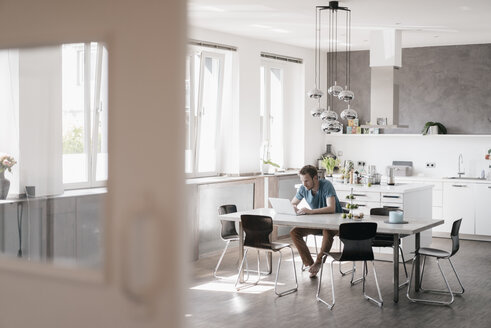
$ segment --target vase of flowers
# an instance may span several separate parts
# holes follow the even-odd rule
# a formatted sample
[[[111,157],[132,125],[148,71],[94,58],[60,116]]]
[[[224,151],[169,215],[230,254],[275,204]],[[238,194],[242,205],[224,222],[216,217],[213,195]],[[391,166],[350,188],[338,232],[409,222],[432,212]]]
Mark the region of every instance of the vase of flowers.
[[[10,182],[9,180],[5,178],[5,171],[7,171],[11,172],[11,168],[17,163],[13,157],[6,154],[0,154],[0,199],[6,199],[10,186]]]

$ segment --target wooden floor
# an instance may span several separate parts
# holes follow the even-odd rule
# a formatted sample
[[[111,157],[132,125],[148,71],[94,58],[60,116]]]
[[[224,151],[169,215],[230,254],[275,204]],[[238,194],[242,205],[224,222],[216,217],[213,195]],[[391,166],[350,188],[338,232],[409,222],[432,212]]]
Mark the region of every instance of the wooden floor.
[[[440,306],[410,303],[406,297],[406,288],[400,290],[400,300],[397,304],[392,301],[392,263],[376,261],[375,265],[385,305],[381,308],[363,298],[361,284],[350,287],[349,276],[342,277],[335,264],[334,280],[336,297],[336,303],[332,311],[315,299],[315,295],[318,279],[310,279],[307,272],[300,272],[301,263],[297,253],[295,257],[299,287],[297,292],[283,297],[277,297],[273,292],[274,275],[276,271],[278,255],[273,255],[273,275],[266,276],[257,286],[244,288],[238,293],[234,287],[238,253],[237,248],[228,251],[222,264],[223,270],[219,274],[226,278],[214,279],[212,273],[220,254],[205,257],[192,264],[185,312],[187,327],[390,327],[491,327],[491,242],[485,242],[461,240],[461,248],[452,260],[465,288],[464,296],[456,296],[455,302],[450,306]],[[444,283],[434,260],[426,265],[424,287],[444,288]],[[292,286],[293,277],[291,257],[285,248],[279,280],[285,283],[282,288]],[[456,288],[458,285],[447,261],[440,261],[451,286]],[[328,299],[330,295],[329,265],[325,265],[323,284],[323,292]],[[451,249],[450,239],[434,238],[432,247]],[[367,291],[369,295],[377,295],[371,270],[367,282]],[[250,267],[257,267],[256,257],[253,252],[249,257]],[[249,280],[254,281],[258,276],[252,275]],[[348,269],[350,264],[346,263],[342,267]],[[263,256],[262,263],[264,269],[265,261]],[[400,270],[403,275],[402,264]],[[411,266],[408,262],[408,271]]]

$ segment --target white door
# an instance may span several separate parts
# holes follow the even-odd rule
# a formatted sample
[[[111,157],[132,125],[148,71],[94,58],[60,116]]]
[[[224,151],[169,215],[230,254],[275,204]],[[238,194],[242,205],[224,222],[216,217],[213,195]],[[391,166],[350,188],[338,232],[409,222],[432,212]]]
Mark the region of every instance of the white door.
[[[144,6],[139,3],[108,0],[78,2],[64,0],[38,1],[3,0],[0,12],[1,25],[0,48],[10,48],[78,42],[97,41],[107,43],[109,66],[109,170],[108,199],[104,225],[104,264],[100,271],[70,268],[0,257],[0,327],[175,327],[181,325],[184,315],[181,311],[182,260],[185,251],[179,251],[184,245],[178,239],[185,216],[181,210],[184,160],[179,156],[184,148],[182,128],[185,122],[180,109],[184,107],[184,91],[183,87],[185,49],[185,1],[176,0],[156,1]]]

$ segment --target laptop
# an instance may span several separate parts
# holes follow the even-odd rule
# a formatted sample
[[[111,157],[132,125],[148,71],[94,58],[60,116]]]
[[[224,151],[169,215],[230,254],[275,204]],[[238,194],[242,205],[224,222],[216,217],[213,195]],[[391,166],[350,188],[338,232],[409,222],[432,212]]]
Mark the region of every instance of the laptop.
[[[277,214],[296,215],[303,215],[296,213],[296,212],[293,205],[292,205],[290,200],[286,199],[276,198],[269,198],[269,200],[273,208]]]

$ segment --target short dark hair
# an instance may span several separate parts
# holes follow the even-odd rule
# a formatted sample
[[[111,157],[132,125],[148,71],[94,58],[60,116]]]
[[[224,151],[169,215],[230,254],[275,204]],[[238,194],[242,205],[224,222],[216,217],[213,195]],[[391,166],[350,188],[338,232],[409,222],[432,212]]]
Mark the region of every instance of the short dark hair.
[[[311,165],[305,165],[304,168],[303,166],[299,172],[300,175],[304,175],[308,174],[312,179],[316,176],[318,175],[317,170],[317,168]]]

